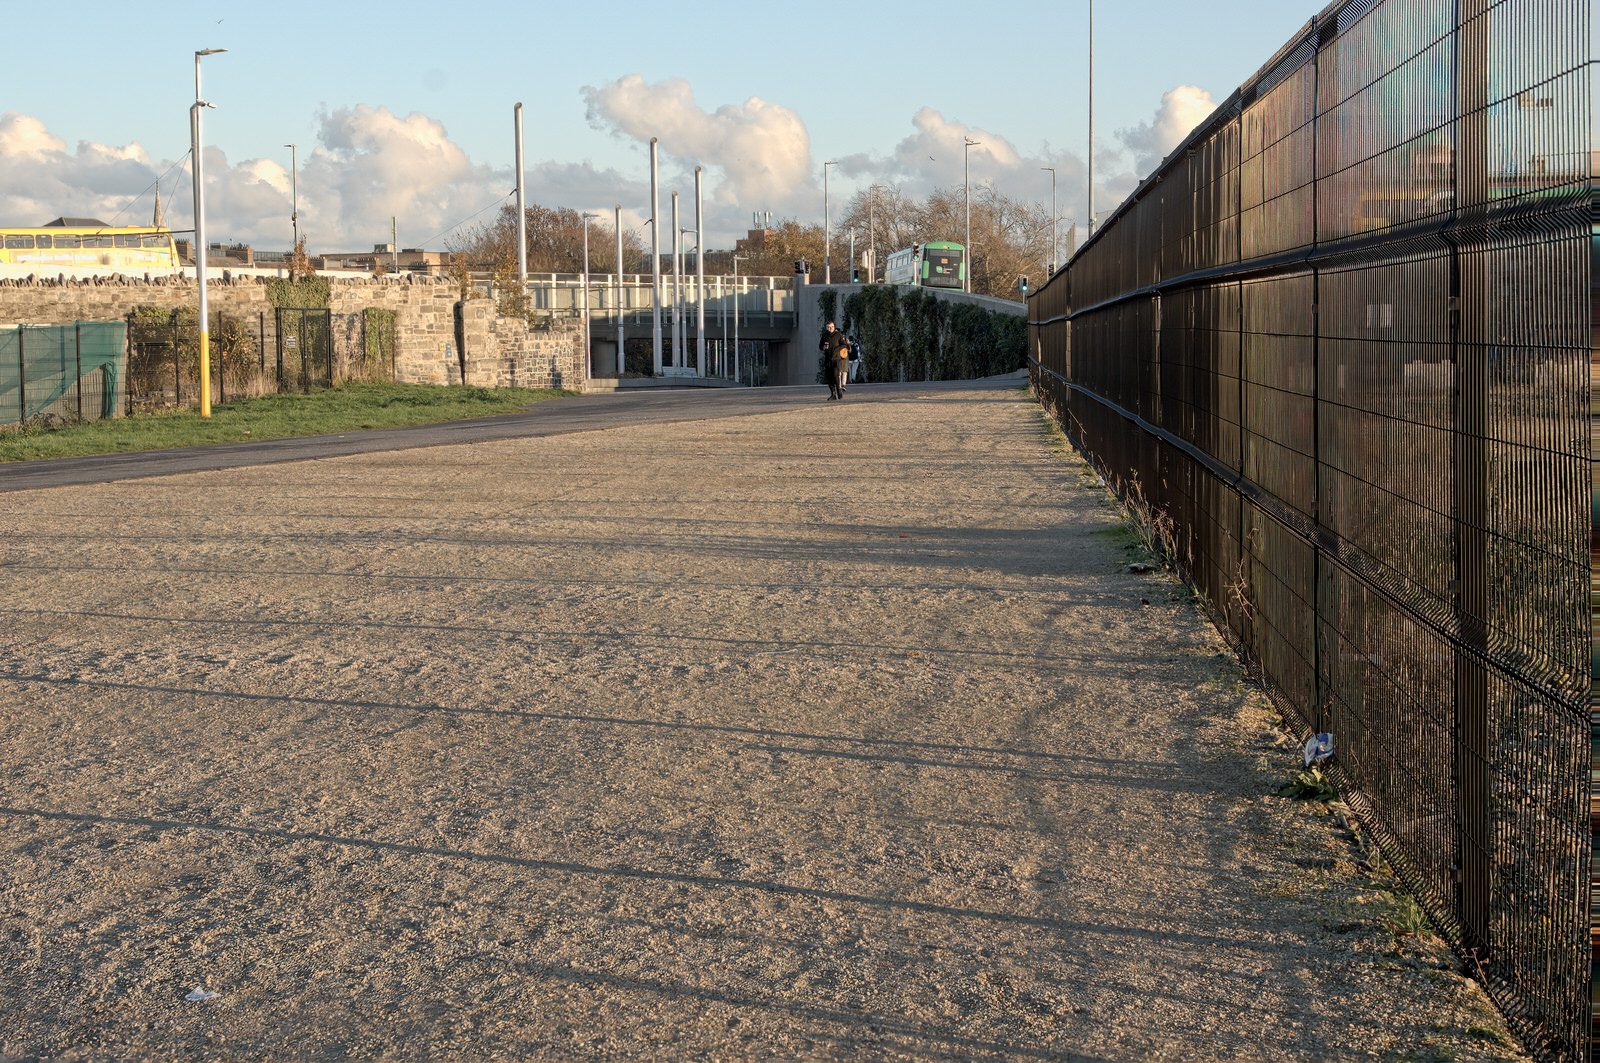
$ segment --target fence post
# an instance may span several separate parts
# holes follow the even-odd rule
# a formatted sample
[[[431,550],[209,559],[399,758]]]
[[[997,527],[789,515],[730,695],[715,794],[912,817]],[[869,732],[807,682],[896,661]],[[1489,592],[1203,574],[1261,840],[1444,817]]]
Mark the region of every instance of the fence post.
[[[1456,785],[1457,901],[1465,948],[1482,964],[1490,954],[1491,867],[1493,771],[1490,761],[1489,676],[1479,654],[1487,648],[1489,611],[1488,558],[1488,354],[1482,320],[1488,283],[1481,268],[1464,261],[1456,242],[1451,240],[1449,327],[1457,378],[1455,501],[1457,549],[1457,611],[1461,644],[1453,648],[1455,689],[1454,773]],[[1454,201],[1457,210],[1476,205],[1489,167],[1487,118],[1489,54],[1487,0],[1469,0],[1461,5],[1461,27],[1457,34],[1457,134]]]
[[[280,394],[284,391],[284,358],[282,320],[282,308],[275,308],[275,345],[276,367],[276,392]]]
[[[79,422],[83,420],[81,348],[81,321],[76,321],[75,326],[75,367],[76,415]]]
[[[179,351],[179,335],[178,312],[174,309],[170,320],[171,342],[173,358],[175,389],[174,406],[182,405],[181,394],[181,365]]]
[[[309,366],[306,345],[305,314],[303,310],[297,314],[297,333],[301,364],[301,390],[303,394],[309,393]]]
[[[21,424],[26,421],[27,413],[26,390],[26,358],[24,348],[25,327],[17,325],[17,342],[19,373],[18,383],[19,403],[19,412],[18,423]]]
[[[225,345],[219,344],[215,361],[217,380],[217,393],[219,402],[227,402],[225,379],[225,359],[227,350]],[[221,338],[222,313],[219,309],[214,316],[218,327],[210,333]]]
[[[260,376],[265,377],[266,365],[264,337],[264,311],[258,311],[258,367]]]
[[[135,318],[134,313],[130,310],[126,316],[124,363],[124,385],[126,414],[131,416],[133,412],[133,401],[131,384],[132,378],[133,330]]]

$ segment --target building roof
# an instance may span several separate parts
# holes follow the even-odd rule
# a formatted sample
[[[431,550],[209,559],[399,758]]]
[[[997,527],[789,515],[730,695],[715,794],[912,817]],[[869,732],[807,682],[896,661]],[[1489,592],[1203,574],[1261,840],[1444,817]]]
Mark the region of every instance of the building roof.
[[[71,217],[60,217],[45,223],[42,227],[91,227],[108,228],[107,224],[99,219]]]

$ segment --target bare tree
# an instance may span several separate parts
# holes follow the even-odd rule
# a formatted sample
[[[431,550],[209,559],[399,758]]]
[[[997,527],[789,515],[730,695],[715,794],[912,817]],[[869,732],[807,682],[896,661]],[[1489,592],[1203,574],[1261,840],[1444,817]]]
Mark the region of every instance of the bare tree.
[[[524,211],[527,237],[528,269],[530,273],[580,273],[583,265],[583,224],[581,212],[568,208],[552,208],[532,204]],[[467,230],[451,245],[453,250],[466,257],[470,269],[476,272],[493,272],[509,261],[514,276],[516,259],[516,208],[508,203],[493,221]],[[591,269],[600,272],[599,264],[603,262],[608,273],[614,266],[615,229],[602,218],[593,220],[589,228]],[[637,271],[642,258],[644,270],[648,270],[648,255],[636,233],[624,229],[624,266]]]

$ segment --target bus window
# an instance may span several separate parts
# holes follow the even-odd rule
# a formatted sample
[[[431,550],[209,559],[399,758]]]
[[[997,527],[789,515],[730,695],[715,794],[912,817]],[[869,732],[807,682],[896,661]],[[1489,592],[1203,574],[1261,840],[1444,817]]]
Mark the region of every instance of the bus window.
[[[81,247],[81,237],[77,235],[58,235],[53,238],[56,249],[74,249]]]
[[[4,248],[9,249],[26,249],[35,247],[35,240],[33,235],[8,234],[4,238]]]
[[[115,246],[121,248],[135,248],[140,246],[140,240],[138,235],[118,234],[114,238]]]
[[[142,246],[153,248],[166,248],[167,238],[159,234],[146,234],[142,236]]]
[[[51,249],[53,237],[49,235],[36,235],[36,244],[39,249]]]
[[[87,248],[98,247],[113,247],[112,237],[108,235],[85,235],[82,239],[82,246]]]

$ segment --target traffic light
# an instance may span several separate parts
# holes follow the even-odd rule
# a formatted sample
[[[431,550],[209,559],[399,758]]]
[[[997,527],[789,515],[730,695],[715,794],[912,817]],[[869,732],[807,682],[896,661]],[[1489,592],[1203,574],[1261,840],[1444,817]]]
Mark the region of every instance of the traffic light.
[[[1029,289],[1029,279],[1025,276],[1019,277],[1019,291],[1025,296],[1027,296]]]

